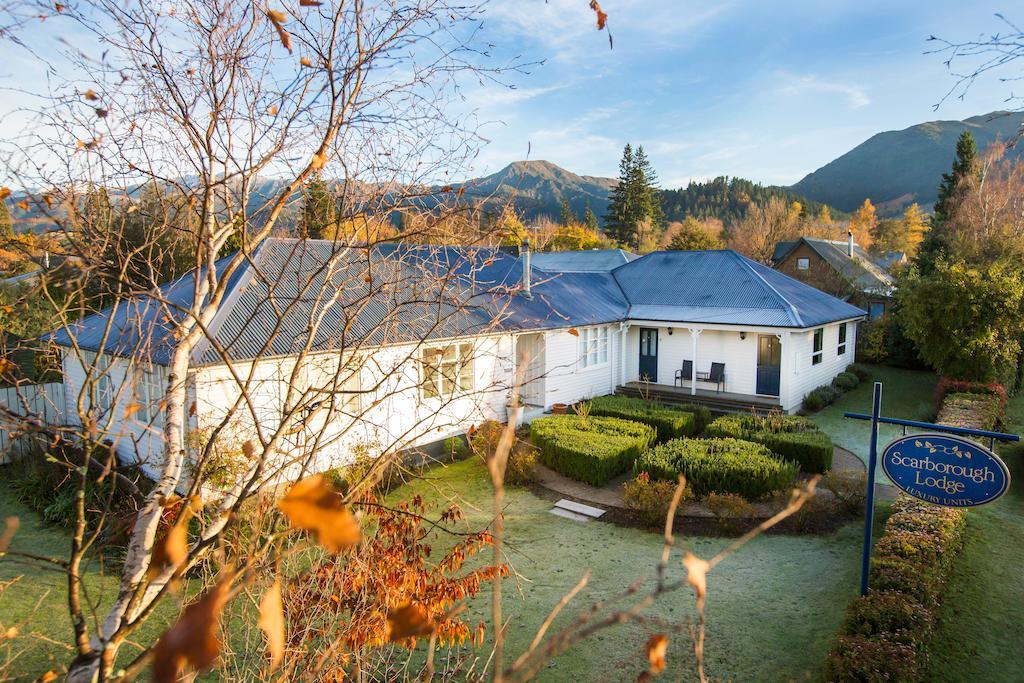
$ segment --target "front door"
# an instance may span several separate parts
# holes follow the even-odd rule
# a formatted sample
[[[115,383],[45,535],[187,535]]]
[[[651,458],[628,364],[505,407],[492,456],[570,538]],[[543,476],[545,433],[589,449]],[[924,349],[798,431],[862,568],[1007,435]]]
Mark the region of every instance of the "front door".
[[[639,375],[641,381],[657,382],[658,330],[655,328],[639,328],[640,349],[639,352]]]
[[[756,393],[762,395],[778,396],[780,392],[781,362],[781,341],[774,335],[758,335],[758,348]]]

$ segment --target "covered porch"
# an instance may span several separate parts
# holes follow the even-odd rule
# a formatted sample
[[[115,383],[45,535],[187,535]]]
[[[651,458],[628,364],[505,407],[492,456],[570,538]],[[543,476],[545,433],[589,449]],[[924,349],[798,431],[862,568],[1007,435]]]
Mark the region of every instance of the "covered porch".
[[[753,411],[760,414],[783,409],[778,397],[752,395],[698,388],[694,393],[689,387],[683,387],[638,381],[630,381],[616,388],[616,394],[648,399],[670,404],[696,403],[707,406],[712,412],[746,412]]]
[[[748,329],[725,325],[631,321],[623,349],[623,372],[619,385],[621,392],[635,395],[646,392],[654,398],[668,402],[699,402],[723,411],[789,409],[786,399],[791,384],[787,381],[792,370],[786,367],[786,349],[791,336],[789,330],[753,327]]]

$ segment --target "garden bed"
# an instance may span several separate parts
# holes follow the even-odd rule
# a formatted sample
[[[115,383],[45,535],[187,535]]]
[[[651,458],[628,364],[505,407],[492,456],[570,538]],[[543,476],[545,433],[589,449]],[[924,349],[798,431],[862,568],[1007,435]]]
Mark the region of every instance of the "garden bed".
[[[776,413],[763,417],[745,414],[724,416],[717,419],[707,427],[706,434],[712,437],[740,439],[762,444],[777,456],[797,463],[802,471],[812,473],[824,473],[832,467],[833,444],[831,438],[807,418]]]
[[[706,407],[694,407],[691,411],[663,405],[653,401],[630,397],[609,395],[595,398],[589,402],[590,415],[616,417],[646,424],[656,429],[658,440],[662,442],[675,438],[691,436],[700,432],[707,423],[710,413]]]
[[[530,439],[539,450],[542,463],[566,476],[599,486],[629,469],[640,454],[650,448],[656,437],[655,429],[647,425],[613,417],[568,415],[554,415],[533,420],[530,427]]]

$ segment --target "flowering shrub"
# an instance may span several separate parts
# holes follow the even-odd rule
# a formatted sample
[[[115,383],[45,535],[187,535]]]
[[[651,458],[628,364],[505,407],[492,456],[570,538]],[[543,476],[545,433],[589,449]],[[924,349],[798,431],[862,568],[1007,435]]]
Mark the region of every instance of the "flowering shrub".
[[[623,497],[627,507],[636,513],[644,523],[650,526],[655,526],[664,522],[666,516],[676,489],[677,484],[669,481],[652,481],[648,473],[642,472],[623,485]],[[688,487],[683,494],[684,501],[691,498]]]

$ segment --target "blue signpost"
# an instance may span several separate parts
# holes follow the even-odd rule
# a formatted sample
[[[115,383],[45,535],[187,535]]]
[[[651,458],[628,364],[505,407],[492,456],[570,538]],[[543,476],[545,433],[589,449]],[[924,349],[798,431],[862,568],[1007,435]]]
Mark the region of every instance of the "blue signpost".
[[[947,507],[970,507],[993,502],[1009,489],[1010,473],[999,457],[988,448],[963,437],[988,438],[991,447],[995,440],[1020,441],[1017,435],[891,418],[880,417],[882,382],[874,382],[871,415],[845,412],[844,417],[871,421],[871,431],[867,471],[867,488],[860,589],[861,595],[868,594],[874,510],[875,478],[877,466],[878,424],[883,423],[904,426],[904,435],[888,444],[883,452],[882,467],[893,484],[910,495],[934,504]],[[906,435],[907,427],[926,430],[930,433]]]

